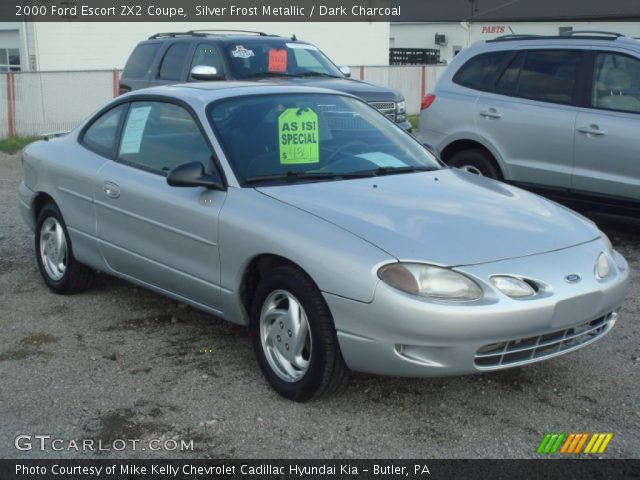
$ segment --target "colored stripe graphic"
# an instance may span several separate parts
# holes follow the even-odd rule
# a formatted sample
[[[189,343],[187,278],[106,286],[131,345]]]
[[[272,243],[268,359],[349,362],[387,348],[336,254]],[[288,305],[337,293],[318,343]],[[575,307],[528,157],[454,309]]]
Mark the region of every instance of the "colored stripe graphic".
[[[537,449],[537,454],[553,454],[557,453],[564,454],[599,454],[604,453],[613,436],[613,433],[596,433],[590,434],[589,432],[577,433],[546,433]],[[583,449],[586,443],[586,448]]]
[[[603,453],[608,445],[613,436],[613,433],[594,433],[589,442],[584,452],[588,454],[596,454]]]
[[[567,434],[561,433],[547,433],[537,449],[537,453],[542,454],[552,454],[556,453],[566,435]]]

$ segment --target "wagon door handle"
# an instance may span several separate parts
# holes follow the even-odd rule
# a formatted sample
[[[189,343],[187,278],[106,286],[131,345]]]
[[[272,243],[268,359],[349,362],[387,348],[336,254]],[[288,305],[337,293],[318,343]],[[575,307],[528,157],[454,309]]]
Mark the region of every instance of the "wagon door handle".
[[[594,135],[598,136],[605,135],[605,130],[601,129],[598,125],[592,124],[592,125],[580,127],[577,130],[581,133],[583,133],[589,135]]]
[[[498,119],[502,117],[502,114],[499,112],[494,108],[490,108],[486,110],[483,110],[479,112],[481,116],[487,118]]]
[[[119,198],[120,194],[120,187],[117,185],[111,182],[105,182],[102,188],[104,192],[108,197],[113,198]]]

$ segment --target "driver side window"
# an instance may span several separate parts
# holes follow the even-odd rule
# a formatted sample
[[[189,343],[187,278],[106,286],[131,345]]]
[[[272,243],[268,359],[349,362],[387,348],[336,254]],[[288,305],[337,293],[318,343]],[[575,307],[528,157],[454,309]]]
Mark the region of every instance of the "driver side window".
[[[118,152],[118,161],[145,170],[163,175],[167,175],[170,170],[179,165],[190,162],[201,162],[206,170],[210,170],[211,151],[195,121],[189,112],[182,107],[174,104],[162,102],[132,102],[123,129]]]
[[[197,45],[190,68],[197,66],[210,66],[215,68],[219,74],[223,74],[224,70],[222,60],[220,55],[215,45],[202,43]]]

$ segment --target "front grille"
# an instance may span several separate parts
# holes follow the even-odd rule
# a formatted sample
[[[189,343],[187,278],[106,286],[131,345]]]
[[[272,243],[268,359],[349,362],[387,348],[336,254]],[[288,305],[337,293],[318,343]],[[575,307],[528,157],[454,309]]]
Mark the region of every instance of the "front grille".
[[[396,117],[396,104],[393,102],[369,102],[370,105],[378,110],[393,121],[395,121]]]
[[[583,324],[537,336],[485,345],[478,350],[475,356],[475,365],[481,370],[488,370],[522,365],[535,362],[563,354],[584,346],[598,339],[606,334],[614,324],[617,316],[614,312],[594,320]]]
[[[395,103],[393,102],[371,102],[370,105],[375,108],[382,111],[383,110],[394,110],[395,112]]]

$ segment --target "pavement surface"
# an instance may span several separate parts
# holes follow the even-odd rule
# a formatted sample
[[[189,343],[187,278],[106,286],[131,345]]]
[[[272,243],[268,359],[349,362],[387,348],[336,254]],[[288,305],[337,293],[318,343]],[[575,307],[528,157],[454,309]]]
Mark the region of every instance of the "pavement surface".
[[[344,390],[333,396],[301,405],[282,399],[268,387],[257,367],[247,330],[104,274],[92,291],[73,296],[57,296],[46,288],[36,267],[32,234],[19,217],[17,191],[21,176],[20,155],[0,155],[0,458],[531,458],[545,432],[612,432],[614,436],[603,458],[639,458],[640,446],[640,220],[593,217],[630,263],[633,283],[621,311],[621,320],[607,337],[593,345],[560,358],[527,367],[483,375],[434,379],[403,379],[354,374]],[[51,436],[40,441],[35,435]]]

